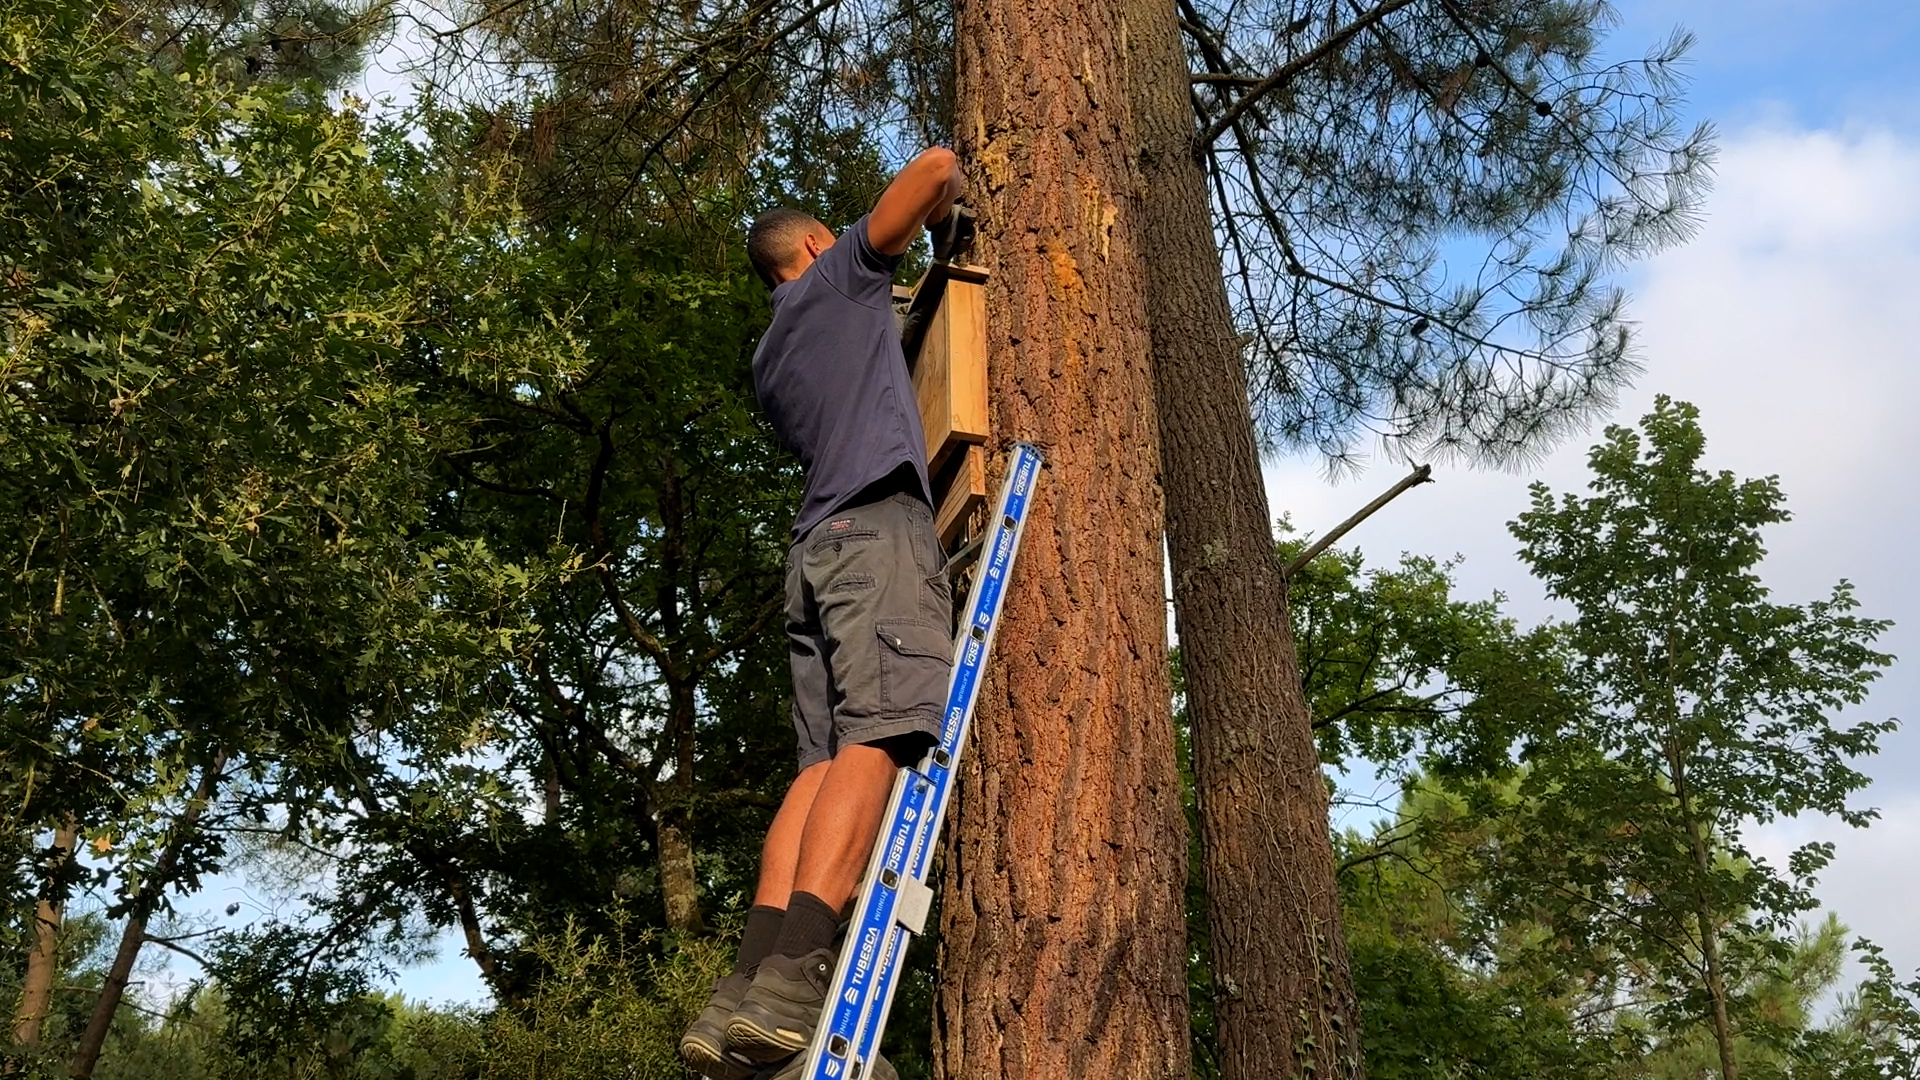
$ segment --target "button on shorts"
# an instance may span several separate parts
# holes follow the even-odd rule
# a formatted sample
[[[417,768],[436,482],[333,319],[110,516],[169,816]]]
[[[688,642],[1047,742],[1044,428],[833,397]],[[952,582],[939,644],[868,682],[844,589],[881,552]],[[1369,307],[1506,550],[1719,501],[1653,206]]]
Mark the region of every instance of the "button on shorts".
[[[834,756],[841,746],[871,744],[907,736],[915,753],[938,740],[953,657],[952,594],[929,507],[914,496],[897,494],[866,505],[841,509],[816,525],[790,549],[787,562],[785,617],[794,690],[792,715],[801,770]]]

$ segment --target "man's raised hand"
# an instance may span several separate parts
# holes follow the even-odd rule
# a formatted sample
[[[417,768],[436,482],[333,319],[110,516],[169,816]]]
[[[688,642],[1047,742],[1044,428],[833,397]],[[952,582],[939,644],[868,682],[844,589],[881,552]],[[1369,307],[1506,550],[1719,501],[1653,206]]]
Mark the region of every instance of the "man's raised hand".
[[[868,220],[868,238],[876,250],[888,255],[903,255],[928,222],[947,218],[961,189],[961,177],[957,157],[943,146],[925,150],[897,174],[880,198]]]
[[[976,232],[974,215],[964,206],[956,203],[952,206],[944,220],[929,223],[928,228],[934,261],[945,262],[962,255],[971,249]]]

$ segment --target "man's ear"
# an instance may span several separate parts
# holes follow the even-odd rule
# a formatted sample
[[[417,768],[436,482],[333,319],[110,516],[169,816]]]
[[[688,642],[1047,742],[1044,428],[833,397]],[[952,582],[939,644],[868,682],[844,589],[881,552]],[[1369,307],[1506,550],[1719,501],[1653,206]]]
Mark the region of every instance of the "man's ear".
[[[817,258],[826,249],[827,239],[819,229],[809,229],[803,237],[802,245],[810,261]]]

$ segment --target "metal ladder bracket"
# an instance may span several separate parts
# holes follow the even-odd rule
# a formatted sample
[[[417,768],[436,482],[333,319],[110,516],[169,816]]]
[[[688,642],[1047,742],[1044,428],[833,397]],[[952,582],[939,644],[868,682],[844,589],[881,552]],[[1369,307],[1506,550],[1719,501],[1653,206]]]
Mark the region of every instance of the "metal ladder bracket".
[[[901,879],[899,904],[895,913],[895,921],[915,936],[924,935],[926,922],[930,911],[933,898],[933,889],[923,882],[910,876]]]

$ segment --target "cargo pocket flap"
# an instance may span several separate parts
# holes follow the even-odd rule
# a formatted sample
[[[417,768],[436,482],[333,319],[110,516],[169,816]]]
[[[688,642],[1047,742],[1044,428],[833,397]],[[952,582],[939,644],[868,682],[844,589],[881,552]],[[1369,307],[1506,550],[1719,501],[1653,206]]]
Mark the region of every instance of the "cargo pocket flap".
[[[904,656],[929,657],[945,661],[951,659],[954,644],[942,628],[916,622],[876,622],[876,631],[884,643],[895,652]]]
[[[882,710],[891,714],[937,714],[943,707],[951,668],[953,644],[942,627],[927,623],[904,621],[875,623],[880,642],[880,684]]]

